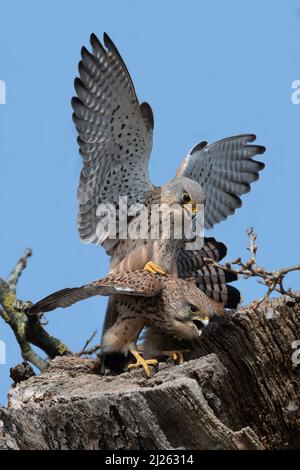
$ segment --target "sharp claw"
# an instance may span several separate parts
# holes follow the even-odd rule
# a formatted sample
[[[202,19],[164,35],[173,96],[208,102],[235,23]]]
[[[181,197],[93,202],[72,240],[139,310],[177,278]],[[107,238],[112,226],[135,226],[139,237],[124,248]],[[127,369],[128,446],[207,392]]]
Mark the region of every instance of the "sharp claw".
[[[171,355],[172,358],[175,363],[176,363],[176,362],[178,358],[178,356],[176,352],[172,352]]]
[[[179,365],[183,363],[185,361],[184,357],[183,352],[188,352],[187,350],[183,351],[179,351],[165,350],[160,353],[162,355],[164,355],[170,357],[171,357],[174,362],[174,363]]]
[[[166,274],[166,272],[155,263],[153,261],[149,261],[144,267],[144,270],[149,272],[153,274],[167,275]]]
[[[182,352],[179,352],[178,355],[178,362],[179,366],[181,364],[183,364],[184,360],[185,360]]]
[[[149,359],[145,360],[137,351],[130,351],[134,356],[136,359],[136,363],[132,364],[129,364],[128,367],[129,370],[134,368],[143,367],[144,370],[147,378],[151,378],[151,371],[148,365],[155,366],[159,363],[156,359]]]

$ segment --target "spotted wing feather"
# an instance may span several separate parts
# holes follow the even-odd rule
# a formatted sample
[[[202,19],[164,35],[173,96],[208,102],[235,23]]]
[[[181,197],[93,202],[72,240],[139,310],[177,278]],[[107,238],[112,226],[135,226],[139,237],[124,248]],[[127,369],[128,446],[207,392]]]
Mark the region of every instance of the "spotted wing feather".
[[[252,134],[244,134],[223,139],[212,144],[204,142],[199,143],[190,151],[177,172],[177,176],[181,175],[196,180],[202,187],[205,192],[206,197],[205,208],[205,228],[211,228],[215,224],[225,219],[230,215],[234,213],[242,204],[240,196],[250,191],[250,185],[259,178],[259,173],[264,167],[264,163],[253,160],[255,155],[264,153],[265,147],[251,143],[257,138]]]
[[[46,297],[35,304],[29,310],[29,314],[51,311],[59,307],[64,308],[72,305],[77,302],[97,295],[106,296],[116,295],[118,294],[136,296],[151,297],[158,294],[162,287],[162,278],[145,271],[138,271],[134,272],[127,272],[119,274],[113,274],[101,279],[80,287],[62,289]]]
[[[72,99],[73,112],[73,118],[78,134],[78,142],[83,164],[78,190],[78,200],[79,204],[78,225],[81,240],[86,243],[92,242],[105,244],[105,240],[108,236],[105,230],[101,230],[99,223],[103,216],[97,210],[99,204],[109,203],[118,209],[119,196],[127,196],[129,205],[135,203],[143,203],[146,194],[152,187],[148,173],[148,163],[152,146],[153,113],[150,106],[146,103],[139,104],[132,81],[125,64],[115,46],[109,37],[104,33],[104,47],[96,36],[92,33],[91,38],[92,53],[82,47],[81,58],[79,65],[79,77],[75,81],[75,88],[77,96]]]

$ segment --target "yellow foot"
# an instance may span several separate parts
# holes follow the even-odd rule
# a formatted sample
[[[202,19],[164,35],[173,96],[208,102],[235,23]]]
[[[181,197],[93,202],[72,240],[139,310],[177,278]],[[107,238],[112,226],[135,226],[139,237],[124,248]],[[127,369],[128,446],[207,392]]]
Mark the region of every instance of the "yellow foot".
[[[184,357],[183,352],[188,352],[188,350],[179,351],[163,350],[165,351],[161,351],[161,355],[164,355],[169,357],[177,364],[181,364],[185,361]]]
[[[152,261],[150,261],[144,266],[144,270],[149,272],[153,274],[167,275],[166,274],[166,272],[160,268],[157,264]]]
[[[128,367],[129,370],[133,368],[143,367],[144,370],[147,377],[148,378],[152,377],[151,376],[151,371],[149,367],[149,365],[156,366],[159,362],[155,359],[149,359],[145,360],[138,352],[134,350],[135,351],[130,351],[134,356],[136,359],[136,363],[132,364],[129,364]]]

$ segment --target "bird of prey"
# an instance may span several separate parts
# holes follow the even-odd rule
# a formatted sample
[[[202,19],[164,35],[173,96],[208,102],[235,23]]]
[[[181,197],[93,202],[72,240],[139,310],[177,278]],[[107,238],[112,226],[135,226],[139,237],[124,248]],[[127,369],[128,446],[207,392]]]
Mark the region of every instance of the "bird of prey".
[[[144,270],[110,274],[104,278],[80,287],[63,289],[43,299],[35,304],[29,309],[28,314],[32,314],[51,311],[60,307],[67,307],[81,300],[98,295],[112,296],[116,313],[116,321],[105,330],[102,343],[102,351],[107,354],[112,353],[120,353],[118,358],[120,362],[118,370],[122,372],[129,359],[122,363],[119,358],[126,357],[129,351],[134,355],[137,361],[136,365],[142,365],[148,377],[150,364],[155,365],[157,360],[151,359],[145,361],[136,349],[136,342],[142,330],[146,326],[145,339],[145,351],[154,351],[158,355],[169,355],[182,361],[182,350],[179,340],[185,340],[191,343],[199,338],[204,327],[212,316],[224,314],[224,307],[235,308],[240,299],[239,291],[235,288],[226,284],[237,279],[236,274],[214,266],[205,265],[206,258],[216,261],[221,260],[226,254],[226,248],[224,244],[217,241],[213,238],[206,238],[201,252],[196,252],[197,256],[192,256],[188,259],[183,256],[179,261],[179,273],[185,280],[173,275],[155,275]],[[177,340],[177,347],[173,351],[170,345],[175,345]],[[135,365],[129,364],[130,369]]]
[[[78,134],[78,143],[83,162],[78,190],[78,200],[79,204],[78,225],[81,240],[86,243],[101,243],[111,257],[111,272],[142,269],[147,262],[155,261],[148,266],[149,271],[156,270],[156,265],[169,272],[176,272],[176,254],[179,250],[178,242],[173,250],[170,240],[132,239],[120,239],[118,232],[113,235],[96,231],[102,216],[96,211],[100,204],[110,203],[119,209],[119,196],[126,196],[128,205],[140,203],[150,209],[152,204],[165,203],[170,207],[195,210],[195,205],[205,203],[204,218],[206,228],[210,228],[236,210],[241,204],[240,196],[250,190],[250,184],[258,178],[258,172],[264,167],[263,163],[253,160],[254,155],[263,153],[266,149],[262,146],[251,144],[256,138],[253,134],[248,134],[231,137],[209,145],[205,142],[198,143],[188,154],[173,180],[161,187],[156,187],[151,183],[148,172],[148,163],[151,151],[154,122],[152,109],[148,103],[139,103],[129,72],[116,47],[108,36],[104,33],[104,47],[100,42],[94,33],[90,38],[92,53],[83,47],[79,64],[79,78],[74,79],[77,96],[72,99],[73,118]],[[164,248],[165,243],[169,243],[168,250]],[[117,212],[118,221],[122,216]]]
[[[210,298],[213,303],[215,312],[218,316],[227,314],[226,309],[236,309],[241,301],[241,296],[239,290],[229,284],[238,279],[237,274],[213,264],[209,263],[208,260],[219,262],[227,255],[227,249],[225,245],[214,238],[209,238],[204,238],[204,243],[201,250],[191,251],[186,251],[182,248],[179,254],[177,263],[178,267],[178,276],[187,282],[193,283]],[[181,339],[175,338],[165,332],[150,325],[143,335],[143,350],[146,357],[150,354],[160,356],[162,351],[166,354],[169,350],[172,357],[176,356],[180,357],[182,362],[182,355],[181,351],[187,348],[187,344]]]
[[[99,205],[109,203],[116,208],[117,223],[123,216],[119,203],[119,196],[127,196],[127,205],[142,204],[150,211],[153,204],[166,204],[171,208],[175,207],[183,214],[189,210],[195,213],[197,204],[204,203],[204,228],[210,228],[233,213],[242,204],[240,196],[249,192],[251,183],[257,180],[264,164],[252,158],[257,154],[262,154],[266,148],[252,143],[257,139],[254,134],[244,134],[227,138],[211,144],[202,141],[193,147],[183,161],[174,179],[159,188],[149,180],[148,165],[151,151],[154,122],[152,109],[148,103],[139,103],[132,80],[125,64],[112,40],[104,33],[103,45],[93,33],[90,38],[92,52],[83,47],[79,64],[79,77],[75,81],[76,97],[72,98],[73,118],[78,134],[78,143],[83,162],[77,196],[79,204],[78,225],[81,240],[85,243],[97,243],[102,245],[110,256],[110,273],[133,271],[145,268],[151,272],[176,274],[180,260],[192,258],[185,254],[182,242],[174,239],[120,238],[118,223],[116,233],[111,233],[101,226],[103,215],[98,211]],[[118,316],[114,299],[110,299],[103,331],[112,326]],[[130,217],[127,224],[134,224],[136,218]]]
[[[67,307],[81,300],[98,295],[113,295],[118,313],[117,321],[104,334],[101,349],[105,352],[120,352],[127,356],[129,352],[135,357],[137,363],[128,365],[129,368],[142,366],[147,377],[151,376],[149,365],[157,365],[157,359],[145,359],[139,354],[136,343],[139,336],[144,327],[151,327],[155,330],[172,337],[195,342],[199,337],[213,315],[222,311],[221,305],[208,298],[194,283],[182,280],[173,275],[160,276],[143,270],[112,274],[104,278],[80,287],[64,289],[53,294],[38,302],[30,308],[28,314],[33,314],[50,311],[59,307]]]

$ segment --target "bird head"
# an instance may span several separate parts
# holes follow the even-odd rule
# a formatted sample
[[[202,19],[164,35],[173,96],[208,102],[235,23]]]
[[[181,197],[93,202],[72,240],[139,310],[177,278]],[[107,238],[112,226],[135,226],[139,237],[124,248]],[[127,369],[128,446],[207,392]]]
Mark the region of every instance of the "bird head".
[[[175,178],[166,184],[162,186],[161,191],[161,203],[166,204],[172,209],[190,211],[194,217],[198,211],[197,205],[204,204],[205,200],[205,195],[203,190],[199,183],[191,179],[184,177],[180,176]]]
[[[171,281],[167,283],[162,293],[164,305],[167,333],[178,338],[193,341],[197,340],[209,323],[210,319],[214,316],[214,310],[209,298],[193,283],[176,278],[176,281]]]

